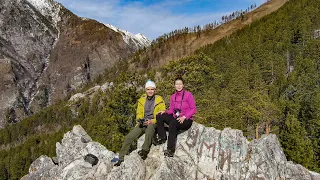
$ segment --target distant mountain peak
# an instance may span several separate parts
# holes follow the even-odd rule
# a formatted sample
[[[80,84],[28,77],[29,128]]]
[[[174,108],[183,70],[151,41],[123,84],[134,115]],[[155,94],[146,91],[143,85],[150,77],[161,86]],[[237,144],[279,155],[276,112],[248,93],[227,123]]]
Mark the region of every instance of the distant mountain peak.
[[[130,45],[130,44],[134,44],[136,46],[140,48],[149,46],[150,44],[151,46],[151,42],[147,37],[140,33],[134,35],[134,34],[128,31],[124,30],[121,29],[114,26],[110,24],[105,24],[105,26],[121,34],[125,42]]]
[[[59,13],[62,6],[54,0],[26,0],[44,16],[48,19],[57,27],[57,23],[61,20]],[[147,37],[140,33],[136,34],[134,34],[130,32],[116,27],[110,24],[105,24],[105,26],[121,34],[125,43],[131,46],[135,47],[135,49],[139,49],[151,45],[151,42]],[[89,18],[81,18],[85,20]]]

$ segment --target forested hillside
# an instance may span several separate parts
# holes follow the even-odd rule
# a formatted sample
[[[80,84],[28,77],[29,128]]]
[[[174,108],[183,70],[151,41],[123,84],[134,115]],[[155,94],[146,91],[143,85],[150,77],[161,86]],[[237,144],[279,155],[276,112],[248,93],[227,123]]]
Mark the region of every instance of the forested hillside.
[[[151,47],[140,49],[130,60],[130,68],[135,70],[149,68],[158,68],[168,64],[169,61],[189,56],[193,54],[195,50],[208,44],[214,43],[219,40],[230,35],[236,31],[257,20],[275,11],[289,0],[265,0],[263,4],[257,8],[255,4],[253,4],[244,10],[238,10],[225,15],[220,18],[222,19],[202,26],[200,25],[192,27],[186,27],[174,30],[159,37],[151,43]]]
[[[75,124],[81,124],[95,141],[99,141],[109,149],[114,151],[118,151],[125,136],[134,124],[136,101],[143,92],[143,85],[148,78],[156,80],[158,89],[157,93],[163,96],[167,103],[173,90],[173,79],[178,75],[182,75],[186,81],[186,88],[192,92],[196,99],[198,110],[196,121],[202,124],[220,129],[228,127],[242,130],[249,139],[259,138],[263,134],[271,132],[278,135],[283,149],[288,159],[300,164],[311,170],[320,172],[320,77],[319,73],[320,61],[320,0],[291,0],[275,12],[251,24],[231,35],[203,48],[197,50],[196,54],[170,63],[158,69],[139,71],[128,71],[130,65],[125,61],[118,64],[116,68],[107,72],[82,89],[85,90],[94,85],[106,82],[113,82],[113,86],[105,92],[97,92],[92,98],[86,98],[74,103],[64,101],[57,105],[47,108],[40,113],[17,124],[7,127],[0,131],[0,144],[2,144],[0,154],[0,179],[16,179],[27,173],[30,163],[42,154],[54,156],[55,142],[61,139],[63,134]]]

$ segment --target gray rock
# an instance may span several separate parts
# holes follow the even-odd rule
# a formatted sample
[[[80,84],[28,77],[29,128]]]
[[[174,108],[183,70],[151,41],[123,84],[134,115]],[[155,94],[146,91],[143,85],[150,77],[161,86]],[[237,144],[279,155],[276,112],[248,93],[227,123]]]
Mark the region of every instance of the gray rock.
[[[40,157],[32,163],[29,169],[29,174],[23,177],[23,179],[89,179],[94,179],[98,178],[105,179],[107,175],[112,169],[111,159],[113,158],[114,154],[113,152],[109,151],[104,147],[100,143],[94,142],[92,140],[81,126],[73,126],[73,130],[65,134],[61,142],[56,144],[57,164],[55,165],[50,157],[44,156]],[[94,166],[88,162],[84,161],[87,154],[91,154],[99,159],[98,163]],[[83,142],[82,139],[85,139],[89,142]]]
[[[66,166],[77,159],[81,159],[88,154],[92,154],[98,157],[98,159],[102,159],[107,158],[112,159],[113,153],[109,151],[99,143],[95,142],[91,142],[93,141],[91,139],[82,127],[78,125],[73,127],[73,130],[65,134],[63,139],[61,143],[56,143],[56,151],[57,157],[59,161],[59,166],[64,167]],[[83,141],[82,139],[87,139],[88,143]]]
[[[133,180],[139,180],[144,179],[145,175],[145,167],[144,162],[136,152],[135,153],[131,153],[130,155],[125,157],[125,161],[122,163],[120,167],[116,167],[112,169],[112,171],[108,174],[107,179],[110,180],[120,179]]]
[[[87,162],[82,159],[78,159],[69,164],[65,167],[64,167],[63,171],[60,175],[60,178],[63,179],[68,179],[72,180],[79,179],[85,179],[87,178],[89,174],[92,169],[92,165],[91,164]]]
[[[113,84],[113,82],[109,83],[110,82],[107,82],[101,86],[101,88],[102,92],[106,92],[108,89],[112,88]]]
[[[57,176],[56,172],[57,172],[60,170],[58,166],[55,165],[49,157],[45,156],[40,156],[39,158],[34,161],[31,165],[29,169],[29,174],[23,177],[22,180],[41,179],[59,179]]]
[[[52,160],[55,165],[58,165],[59,162],[57,157],[53,157]]]
[[[241,131],[228,128],[221,131],[214,128],[209,128],[199,124],[195,123],[189,130],[178,135],[176,151],[174,157],[170,158],[164,156],[163,152],[166,148],[166,144],[159,146],[152,146],[147,158],[144,162],[135,151],[125,157],[125,161],[118,167],[113,167],[111,160],[115,154],[109,151],[99,143],[91,141],[87,143],[81,141],[82,137],[90,138],[81,126],[75,126],[71,132],[66,133],[61,143],[57,143],[57,154],[59,161],[59,165],[54,165],[51,159],[45,156],[38,158],[30,167],[29,174],[22,178],[26,180],[33,179],[83,179],[136,180],[144,179],[157,180],[187,180],[200,179],[243,180],[247,179],[283,180],[287,179],[294,180],[320,180],[320,175],[309,171],[300,165],[287,161],[278,141],[276,135],[263,136],[261,139],[250,142],[246,140]],[[99,159],[98,164],[94,166],[83,159],[89,153],[94,155]],[[138,149],[140,149],[144,140],[144,135],[138,141]]]
[[[69,101],[79,101],[77,100],[81,99],[85,97],[85,94],[82,93],[78,93],[76,94],[71,97],[70,97]]]
[[[311,172],[300,165],[293,164],[292,162],[287,162],[286,158],[281,148],[276,135],[271,134],[260,139],[252,141],[251,143],[246,140],[241,131],[227,128],[222,131],[211,128],[207,128],[202,125],[194,123],[191,129],[179,135],[177,141],[177,148],[174,158],[169,158],[163,157],[163,152],[166,148],[166,145],[152,147],[147,159],[145,160],[147,171],[146,175],[147,179],[280,179],[320,179],[319,174]],[[138,142],[138,149],[142,146],[144,139],[143,135]]]
[[[50,169],[54,167],[55,166],[51,159],[52,158],[50,158],[46,156],[42,156],[40,157],[32,163],[32,164],[29,169],[29,173],[32,173],[38,171],[40,169]]]

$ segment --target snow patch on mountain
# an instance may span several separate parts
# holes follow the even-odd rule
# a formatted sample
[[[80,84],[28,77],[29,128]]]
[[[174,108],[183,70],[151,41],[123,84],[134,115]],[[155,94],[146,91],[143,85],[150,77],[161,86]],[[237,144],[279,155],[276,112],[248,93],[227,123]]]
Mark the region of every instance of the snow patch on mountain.
[[[55,1],[53,0],[26,0],[35,7],[42,15],[46,17],[56,26],[57,26],[57,24],[61,19],[60,15],[59,17],[60,8],[61,10],[61,5]]]
[[[142,34],[140,33],[139,33],[134,36],[138,39],[139,39],[139,41],[145,44],[147,44],[147,46],[151,45],[151,41],[146,37]]]
[[[104,25],[111,29],[121,34],[124,40],[128,45],[133,44],[137,47],[140,48],[146,47],[150,45],[151,45],[151,41],[146,37],[143,34],[139,33],[135,35],[132,33],[125,30],[120,29],[110,24],[106,24]]]

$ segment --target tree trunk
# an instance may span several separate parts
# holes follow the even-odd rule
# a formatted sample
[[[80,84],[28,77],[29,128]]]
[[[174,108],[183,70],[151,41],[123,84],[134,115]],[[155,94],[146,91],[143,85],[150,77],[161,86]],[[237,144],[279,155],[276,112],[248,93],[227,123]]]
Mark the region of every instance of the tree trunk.
[[[266,123],[266,135],[269,135],[270,133],[270,122],[268,120]]]

